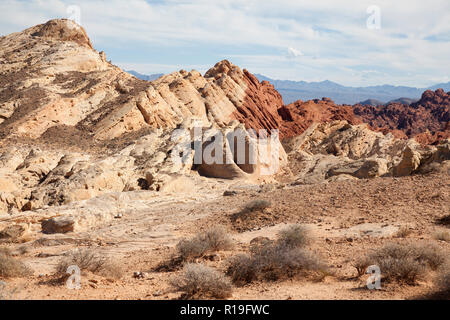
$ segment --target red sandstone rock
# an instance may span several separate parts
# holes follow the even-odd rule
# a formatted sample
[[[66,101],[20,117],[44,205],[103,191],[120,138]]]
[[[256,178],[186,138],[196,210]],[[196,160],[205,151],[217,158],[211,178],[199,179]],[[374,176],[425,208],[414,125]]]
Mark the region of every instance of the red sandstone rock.
[[[358,117],[354,115],[352,107],[346,105],[342,106],[336,105],[330,98],[324,98],[321,100],[316,99],[304,102],[300,100],[288,105],[281,107],[278,112],[283,121],[280,128],[282,137],[285,138],[301,134],[304,131],[314,122],[324,123],[336,120],[346,120],[351,124],[359,124],[363,122]]]
[[[450,92],[446,93],[441,89],[434,91],[429,90],[425,91],[419,101],[410,105],[410,106],[397,103],[393,103],[386,106],[370,106],[354,105],[354,113],[358,116],[372,127],[383,132],[388,131],[401,130],[408,137],[415,137],[421,144],[432,144],[437,142],[450,136],[449,126],[450,116],[449,110],[450,104]]]

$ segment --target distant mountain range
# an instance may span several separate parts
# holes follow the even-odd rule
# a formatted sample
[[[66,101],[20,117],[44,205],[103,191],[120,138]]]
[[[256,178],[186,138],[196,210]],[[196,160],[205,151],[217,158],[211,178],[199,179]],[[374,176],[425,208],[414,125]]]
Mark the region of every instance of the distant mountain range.
[[[157,74],[145,75],[137,72],[133,70],[128,70],[130,71],[124,71],[132,75],[139,79],[148,81],[152,81],[157,79],[164,75],[165,74]]]
[[[413,103],[418,101],[418,99],[414,99],[402,97],[397,99],[391,100],[386,103],[383,102],[379,100],[373,99],[369,99],[359,102],[357,104],[374,106],[384,105],[388,105],[392,103],[398,103],[407,105],[411,105]]]
[[[441,88],[446,92],[450,91],[450,82],[437,84],[428,88],[419,88],[403,86],[382,85],[378,86],[358,87],[349,87],[327,80],[320,82],[290,81],[291,80],[275,80],[259,74],[254,75],[261,81],[269,81],[282,96],[285,103],[288,104],[296,101],[300,99],[305,101],[325,97],[331,98],[336,104],[348,104],[353,105],[359,103],[365,105],[383,105],[392,102],[398,102],[406,104],[410,104],[420,99],[425,90],[434,90]],[[132,70],[127,72],[142,80],[151,81],[156,80],[164,74],[144,75]]]
[[[270,81],[283,97],[285,103],[289,104],[299,99],[304,100],[308,100],[326,97],[330,98],[339,104],[354,104],[362,102],[368,104],[376,103],[383,104],[394,101],[399,102],[411,103],[419,99],[424,91],[429,89],[434,90],[441,88],[446,92],[450,91],[450,82],[438,84],[428,88],[419,88],[403,86],[396,86],[388,85],[361,87],[349,87],[327,80],[320,82],[290,81],[288,80],[275,80],[259,74],[255,74],[260,81]]]

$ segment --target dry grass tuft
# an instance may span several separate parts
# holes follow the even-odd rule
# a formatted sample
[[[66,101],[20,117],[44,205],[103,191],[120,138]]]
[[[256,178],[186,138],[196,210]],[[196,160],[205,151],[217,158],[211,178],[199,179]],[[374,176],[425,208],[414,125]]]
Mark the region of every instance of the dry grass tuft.
[[[185,262],[193,262],[197,259],[201,258],[208,254],[223,250],[230,250],[233,246],[233,242],[226,229],[222,226],[217,226],[198,234],[190,239],[184,239],[179,242],[176,247],[177,253],[169,261],[164,261],[156,266],[153,270],[156,272],[169,272],[178,270]]]
[[[262,199],[258,199],[248,202],[240,212],[242,214],[250,213],[260,211],[262,211],[272,206],[272,204],[270,201]]]
[[[238,255],[231,259],[226,273],[231,277],[233,282],[240,285],[252,282],[258,280],[274,281],[293,277],[300,274],[304,274],[314,272],[325,274],[326,270],[326,266],[311,252],[303,248],[309,241],[309,237],[305,228],[298,225],[294,225],[285,229],[280,232],[278,240],[274,242],[265,242],[258,246],[253,247],[250,255]]]
[[[62,258],[57,265],[55,275],[62,280],[66,279],[70,276],[67,272],[68,266],[76,265],[80,270],[85,272],[88,271],[105,277],[109,277],[119,279],[122,275],[122,271],[120,267],[114,264],[106,257],[102,256],[98,254],[92,250],[83,250],[79,249],[69,253],[66,257]]]
[[[206,253],[211,253],[232,248],[233,243],[225,228],[220,226],[209,229],[210,230],[197,234],[194,238],[190,239],[184,239],[179,242],[177,246],[177,251],[179,255],[183,261],[192,261],[197,258],[203,257]]]
[[[223,274],[212,268],[201,264],[187,264],[183,270],[182,274],[171,279],[170,283],[175,290],[183,292],[182,299],[194,299],[211,298],[222,299],[230,297],[232,293],[232,286],[230,282]]]
[[[292,225],[280,231],[278,236],[279,242],[288,247],[292,247],[293,248],[298,247],[302,247],[310,243],[311,238],[307,229],[303,226],[296,224],[297,225]]]
[[[450,298],[450,262],[447,262],[441,269],[438,276],[436,281],[436,285],[440,293],[441,293],[449,298]]]
[[[9,278],[24,277],[30,275],[31,271],[25,264],[11,256],[8,249],[2,248],[0,252],[0,278]]]
[[[412,230],[407,227],[403,227],[399,229],[395,235],[395,237],[400,238],[405,238],[409,236],[412,232]]]
[[[376,265],[380,267],[382,278],[388,282],[394,281],[414,284],[419,278],[423,277],[428,269],[437,270],[445,261],[445,255],[440,251],[439,247],[433,245],[413,244],[409,244],[403,245],[391,243],[360,259],[358,259],[354,265],[357,270],[359,275],[365,274],[365,269],[370,265]]]

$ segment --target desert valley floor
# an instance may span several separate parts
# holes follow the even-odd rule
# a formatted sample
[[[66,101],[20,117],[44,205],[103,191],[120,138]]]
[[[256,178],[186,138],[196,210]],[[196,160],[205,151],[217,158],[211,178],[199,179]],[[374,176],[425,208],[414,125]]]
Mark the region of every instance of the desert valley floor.
[[[17,288],[16,298],[25,299],[176,299],[180,295],[169,289],[168,280],[175,273],[151,271],[161,262],[173,255],[176,243],[182,238],[195,235],[198,231],[218,223],[227,227],[236,243],[234,249],[218,253],[218,261],[211,261],[206,258],[200,262],[222,269],[226,268],[226,259],[247,249],[251,240],[259,236],[273,238],[285,224],[300,223],[309,227],[313,235],[312,249],[323,257],[330,269],[330,274],[322,279],[307,279],[301,277],[285,281],[255,283],[235,288],[232,299],[408,299],[426,297],[434,292],[432,276],[415,285],[382,284],[382,290],[367,290],[365,277],[360,278],[352,264],[355,258],[388,243],[433,242],[448,252],[450,244],[433,236],[440,231],[448,230],[448,222],[439,222],[450,209],[450,184],[448,175],[430,175],[399,178],[378,178],[370,180],[333,182],[325,185],[301,186],[275,185],[258,186],[234,184],[224,181],[217,181],[224,186],[205,197],[194,197],[190,199],[175,199],[169,202],[162,199],[148,202],[148,208],[129,212],[121,218],[86,232],[75,234],[42,236],[31,242],[11,246],[12,250],[36,272],[28,278],[8,282],[11,288]],[[53,270],[60,256],[76,246],[89,248],[107,255],[124,267],[124,275],[121,280],[109,279],[90,274],[82,279],[82,289],[69,291],[65,286],[51,284]],[[273,205],[261,220],[237,226],[232,224],[230,216],[252,199],[268,199]],[[223,189],[237,191],[234,196],[223,196]],[[142,278],[135,277],[135,272],[143,272]],[[405,234],[398,234],[404,228],[410,231]]]

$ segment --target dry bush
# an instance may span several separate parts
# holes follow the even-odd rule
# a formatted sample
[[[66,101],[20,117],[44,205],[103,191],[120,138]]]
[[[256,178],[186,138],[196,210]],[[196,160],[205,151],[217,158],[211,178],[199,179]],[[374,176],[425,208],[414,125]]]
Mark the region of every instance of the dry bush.
[[[250,283],[258,279],[259,269],[255,260],[252,256],[241,254],[232,258],[229,264],[227,271],[227,275],[231,277],[234,284],[241,285]]]
[[[438,231],[433,234],[433,238],[436,240],[444,241],[446,242],[450,242],[450,232],[446,231]]]
[[[177,276],[169,281],[175,290],[183,292],[183,298],[188,299],[214,298],[219,299],[229,298],[232,292],[232,286],[229,280],[222,274],[216,270],[207,266],[196,264],[187,264],[184,269],[181,275]]]
[[[102,276],[116,278],[120,278],[122,274],[122,271],[120,267],[114,264],[106,257],[100,255],[96,253],[92,250],[85,250],[79,249],[69,253],[66,257],[62,258],[57,265],[55,275],[61,279],[67,278],[70,276],[67,272],[68,267],[74,265],[78,267],[81,271],[88,271]]]
[[[398,238],[405,238],[409,236],[412,232],[412,230],[411,230],[407,227],[403,227],[399,229],[395,235]]]
[[[440,292],[444,294],[448,297],[450,297],[450,262],[447,262],[441,269],[436,281],[436,285],[439,291]]]
[[[180,241],[177,245],[177,251],[179,255],[183,261],[193,261],[193,259],[199,258],[203,256],[208,253],[212,253],[217,251],[230,249],[232,247],[233,243],[225,228],[220,226],[209,229],[210,230],[197,234],[194,238],[190,239],[184,239]]]
[[[0,277],[4,278],[23,277],[31,274],[31,271],[25,264],[11,256],[7,249],[2,249],[2,252],[0,252]]]
[[[272,204],[270,201],[261,199],[256,199],[258,200],[254,200],[247,203],[241,211],[241,213],[249,213],[259,211],[261,211],[268,208],[272,206]]]
[[[196,259],[200,258],[209,253],[213,253],[222,250],[227,250],[233,248],[233,241],[223,226],[217,226],[200,233],[190,239],[183,239],[176,245],[177,254],[167,261],[163,261],[154,268],[153,271],[158,272],[169,272],[178,270],[185,262],[192,262]]]
[[[409,283],[415,283],[419,278],[423,276],[428,268],[435,270],[445,262],[445,255],[440,251],[439,247],[432,245],[421,245],[409,244],[403,245],[390,243],[386,245],[358,261],[355,266],[358,270],[358,274],[362,275],[362,268],[371,265],[376,265],[380,267],[382,276],[385,281],[395,281]]]
[[[360,277],[365,274],[367,269],[371,264],[371,260],[367,256],[363,256],[363,257],[356,259],[357,260],[353,263],[353,267],[355,267],[357,271],[359,277]]]
[[[425,266],[431,268],[432,270],[436,270],[443,265],[446,261],[446,255],[442,251],[437,245],[429,244],[419,244],[414,246],[414,252],[416,260]]]
[[[292,225],[280,231],[278,237],[278,241],[285,246],[294,248],[299,247],[303,247],[310,242],[310,236],[308,231],[305,226],[297,225]]]
[[[234,283],[239,284],[243,284],[251,282],[255,280],[264,280],[273,281],[293,277],[297,275],[312,271],[319,272],[324,272],[326,268],[322,262],[312,253],[304,249],[288,246],[280,242],[262,246],[257,250],[253,251],[249,257],[244,255],[235,257],[230,261],[227,271],[227,275],[231,277]]]

